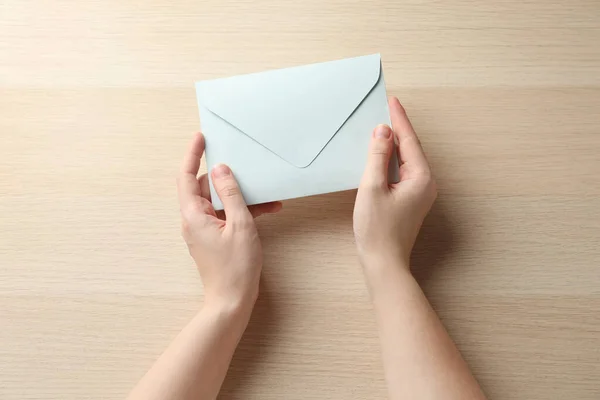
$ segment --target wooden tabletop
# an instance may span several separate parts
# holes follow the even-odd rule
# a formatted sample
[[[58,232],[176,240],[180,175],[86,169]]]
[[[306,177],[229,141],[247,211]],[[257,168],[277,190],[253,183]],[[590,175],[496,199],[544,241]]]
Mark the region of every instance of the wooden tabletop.
[[[595,0],[551,1],[334,1],[226,0],[161,2],[105,1],[6,1],[0,7],[0,399],[122,399],[199,306],[203,289],[180,235],[174,177],[188,139],[199,126],[193,83],[199,80],[381,52],[388,93],[400,97],[414,122],[439,182],[439,198],[424,226],[414,254],[414,272],[490,399],[599,399],[600,393],[600,4]],[[262,295],[222,390],[222,399],[374,399],[386,396],[373,315],[355,253],[351,219],[354,191],[284,202],[284,212],[259,220],[265,255]]]

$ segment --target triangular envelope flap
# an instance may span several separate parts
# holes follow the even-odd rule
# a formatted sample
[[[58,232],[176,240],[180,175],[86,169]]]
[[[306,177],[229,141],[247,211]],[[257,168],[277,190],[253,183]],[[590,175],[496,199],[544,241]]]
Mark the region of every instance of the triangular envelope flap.
[[[306,167],[313,161],[372,89],[379,80],[381,66],[380,55],[367,56],[238,76],[196,83],[199,101],[211,111],[286,161],[298,167]]]

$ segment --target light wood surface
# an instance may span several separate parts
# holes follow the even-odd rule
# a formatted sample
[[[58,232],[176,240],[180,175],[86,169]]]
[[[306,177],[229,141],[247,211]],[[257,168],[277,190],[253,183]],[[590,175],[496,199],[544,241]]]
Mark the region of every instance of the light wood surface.
[[[414,269],[427,294],[491,399],[599,399],[600,395],[600,7],[599,1],[339,1],[42,1],[7,0],[0,3],[0,399],[102,399],[123,397],[200,305],[202,288],[180,235],[174,177],[186,143],[199,126],[193,81],[381,52],[388,91],[403,101],[423,142],[439,182],[440,197],[424,227],[414,255]],[[354,192],[287,201],[282,214],[259,221],[266,258],[262,296],[223,387],[222,399],[365,399],[386,398],[373,316],[355,254],[351,226]]]

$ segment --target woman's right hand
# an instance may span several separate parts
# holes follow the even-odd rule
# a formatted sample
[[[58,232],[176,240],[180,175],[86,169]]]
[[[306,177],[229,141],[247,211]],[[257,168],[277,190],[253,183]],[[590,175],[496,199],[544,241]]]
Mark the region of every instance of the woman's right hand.
[[[359,255],[364,268],[387,265],[408,269],[411,251],[423,221],[436,198],[436,185],[420,143],[408,118],[405,111],[396,97],[389,97],[389,105],[393,129],[385,125],[379,125],[373,131],[366,168],[358,190],[354,211],[354,231]],[[399,167],[400,183],[388,185],[388,169],[392,152],[396,150],[396,141],[399,149]]]

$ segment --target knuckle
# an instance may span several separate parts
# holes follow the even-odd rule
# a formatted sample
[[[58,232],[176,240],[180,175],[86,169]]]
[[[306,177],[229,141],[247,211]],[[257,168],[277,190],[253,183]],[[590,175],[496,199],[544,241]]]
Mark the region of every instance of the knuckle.
[[[425,169],[421,171],[421,176],[423,181],[429,184],[429,183],[433,182],[433,177],[430,170],[426,169]]]
[[[386,157],[388,156],[388,151],[384,149],[377,148],[373,148],[371,152],[371,155],[377,157],[377,158]]]
[[[191,212],[183,211],[181,221],[181,232],[182,236],[186,239],[198,233],[197,232],[205,227],[208,221],[205,217],[204,212],[190,211]]]
[[[421,146],[421,142],[417,135],[415,134],[411,134],[409,135],[408,135],[403,138],[403,142],[412,142],[418,145],[419,146]]]
[[[219,193],[221,196],[229,198],[230,197],[234,197],[238,195],[239,193],[237,186],[231,183],[227,183],[221,187]]]
[[[250,213],[243,213],[239,215],[237,215],[230,221],[235,228],[241,230],[245,230],[249,229],[254,226],[254,221]]]
[[[182,208],[181,211],[183,221],[189,222],[193,220],[194,217],[198,214],[202,212],[202,209],[200,205],[194,202],[194,203],[189,204]]]
[[[364,179],[360,186],[359,190],[366,191],[372,193],[376,192],[380,192],[385,185],[382,181],[375,179]]]
[[[381,182],[376,180],[368,180],[366,184],[366,186],[367,190],[372,191],[376,191],[378,192],[382,187],[383,186]]]
[[[180,228],[180,233],[183,238],[186,239],[191,236],[192,232],[192,226],[189,222],[189,221],[182,220]]]
[[[370,152],[372,155],[379,156],[387,156],[390,150],[388,146],[381,145],[380,143],[375,143],[371,148]]]
[[[421,175],[421,181],[423,185],[424,192],[428,194],[430,196],[435,199],[437,196],[438,191],[437,187],[437,183],[430,171],[423,171]]]
[[[192,228],[192,226],[190,222],[185,218],[183,218],[181,224],[181,235],[185,238],[189,236],[191,232]]]
[[[433,176],[430,169],[427,167],[419,167],[415,172],[416,176],[418,176],[418,177],[421,182],[428,183],[432,181],[433,181]]]

